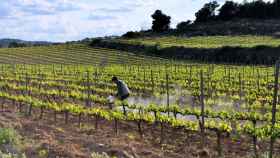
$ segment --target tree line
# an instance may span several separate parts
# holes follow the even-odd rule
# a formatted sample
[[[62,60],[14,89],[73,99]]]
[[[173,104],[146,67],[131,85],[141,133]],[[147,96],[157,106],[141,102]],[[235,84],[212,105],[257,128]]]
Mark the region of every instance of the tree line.
[[[231,1],[226,1],[220,8],[220,6],[217,1],[213,1],[205,4],[204,5],[195,15],[196,16],[195,23],[202,22],[214,21],[219,20],[224,21],[231,20],[235,18],[244,18],[261,19],[265,19],[280,18],[280,0],[275,0],[272,2],[266,2],[262,0],[256,0],[256,1],[239,3]]]
[[[280,0],[275,0],[272,2],[266,2],[262,0],[257,0],[250,2],[245,0],[243,3],[239,3],[232,1],[226,1],[222,6],[216,1],[212,1],[204,4],[202,8],[198,10],[195,14],[196,19],[193,21],[189,20],[181,22],[176,26],[177,30],[183,30],[189,26],[193,23],[201,23],[213,21],[228,21],[234,19],[275,19],[280,18]],[[160,10],[156,10],[151,16],[153,20],[152,25],[151,31],[157,33],[161,33],[170,30],[171,17],[167,15]],[[133,38],[140,36],[139,32],[128,32],[122,36],[124,37]]]

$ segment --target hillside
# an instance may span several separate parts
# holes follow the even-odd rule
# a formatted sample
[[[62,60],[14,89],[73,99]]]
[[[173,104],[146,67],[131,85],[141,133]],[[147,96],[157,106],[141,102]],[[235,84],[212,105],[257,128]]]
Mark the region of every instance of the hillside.
[[[63,44],[65,45],[43,46],[34,47],[14,48],[4,48],[0,49],[0,63],[13,64],[25,64],[23,63],[30,64],[83,64],[87,65],[92,64],[98,64],[102,65],[111,64],[125,64],[132,63],[137,64],[149,62],[160,62],[165,61],[160,58],[148,57],[127,52],[114,50],[110,49],[100,48],[93,48],[86,45],[80,44]]]
[[[261,19],[263,20],[255,19],[235,19],[228,21],[213,21],[197,23],[188,23],[174,29],[169,29],[168,31],[160,32],[154,32],[151,30],[142,31],[138,32],[131,32],[134,34],[124,34],[123,37],[125,37],[128,35],[129,38],[133,38],[138,37],[142,38],[149,37],[155,38],[156,37],[165,37],[174,36],[185,37],[208,36],[240,36],[244,35],[261,36],[265,36],[280,37],[280,23],[279,19]]]
[[[18,39],[14,39],[7,38],[3,39],[0,39],[0,47],[5,47],[3,48],[9,47],[9,46],[11,43],[24,44],[27,46],[40,45],[48,45],[53,44],[52,42],[42,41],[26,41]]]
[[[223,21],[218,21],[192,24],[183,28],[180,30],[174,30],[170,32],[170,34],[184,36],[204,36],[223,35],[258,35],[279,36],[280,28],[280,24],[279,19],[264,19],[260,20],[254,19],[256,20],[250,19],[235,19],[237,20]]]
[[[175,47],[174,46],[178,47],[193,48],[212,48],[231,47],[235,47],[250,48],[258,46],[265,46],[276,47],[280,45],[280,38],[277,38],[269,36],[260,36],[245,35],[241,36],[202,36],[188,37],[190,38],[184,37],[169,36],[161,37],[148,37],[144,38],[126,39],[118,39],[113,41],[124,43],[135,44],[135,45],[139,44],[146,45],[154,45],[158,44],[161,48]]]
[[[191,37],[175,36],[162,36],[135,38],[126,38],[93,40],[91,44],[92,46],[96,47],[96,46],[124,51],[139,52],[143,52],[149,55],[153,55],[165,58],[183,60],[188,60],[202,62],[208,62],[238,64],[252,64],[273,65],[280,56],[279,52],[280,48],[280,42],[279,38],[273,36],[253,35],[241,35],[231,36],[195,36]]]

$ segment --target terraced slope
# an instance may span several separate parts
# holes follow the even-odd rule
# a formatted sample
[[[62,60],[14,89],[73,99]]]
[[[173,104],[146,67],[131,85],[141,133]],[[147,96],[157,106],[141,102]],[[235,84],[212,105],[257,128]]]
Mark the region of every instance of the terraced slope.
[[[47,46],[35,47],[13,48],[4,48],[0,49],[0,63],[9,64],[25,64],[23,63],[30,64],[85,64],[83,65],[98,64],[102,65],[111,64],[141,64],[150,63],[148,64],[154,63],[163,62],[164,60],[160,58],[150,57],[139,55],[134,54],[129,52],[122,52],[115,50],[103,48],[93,48],[86,45],[80,44],[73,44],[69,45],[65,45]]]

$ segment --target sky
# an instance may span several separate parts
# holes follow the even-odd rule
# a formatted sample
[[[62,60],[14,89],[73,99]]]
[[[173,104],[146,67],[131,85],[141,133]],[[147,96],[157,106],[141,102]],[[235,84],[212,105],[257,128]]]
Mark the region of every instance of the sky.
[[[151,15],[155,10],[159,9],[173,18],[171,26],[175,27],[178,22],[189,20],[187,19],[194,20],[196,11],[200,9],[205,3],[209,2],[209,0],[1,0],[0,5],[0,38],[14,38],[35,41],[44,41],[61,42],[79,40],[89,37],[99,37],[113,35],[120,35],[128,31],[134,31],[148,29],[151,27],[152,22]],[[224,0],[217,0],[220,4],[224,4]],[[244,0],[234,0],[241,3]]]

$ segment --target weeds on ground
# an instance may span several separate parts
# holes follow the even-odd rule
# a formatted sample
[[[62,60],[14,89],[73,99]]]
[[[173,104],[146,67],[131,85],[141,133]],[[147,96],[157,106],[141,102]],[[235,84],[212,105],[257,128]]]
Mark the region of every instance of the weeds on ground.
[[[14,129],[10,128],[0,128],[0,145],[10,144],[15,145],[19,145],[20,143],[20,138],[16,131]]]
[[[109,156],[105,153],[104,152],[101,154],[93,152],[91,155],[91,158],[112,158]]]
[[[2,151],[0,151],[0,157],[3,158],[25,158],[27,157],[23,154],[16,154],[6,153],[2,153]]]
[[[3,158],[25,158],[27,157],[23,154],[19,154],[18,152],[14,153],[11,152],[13,151],[19,151],[18,149],[20,148],[21,144],[20,140],[20,136],[14,129],[10,128],[0,128],[0,157]]]

